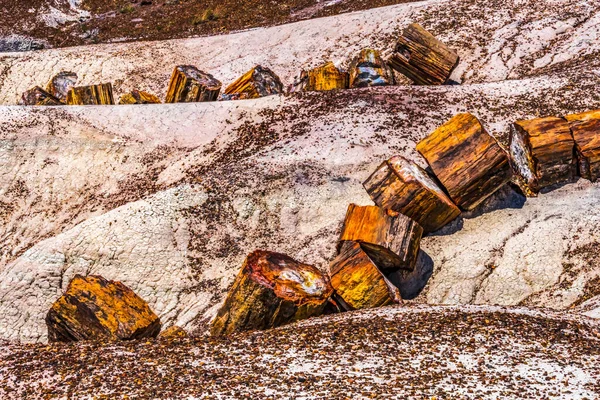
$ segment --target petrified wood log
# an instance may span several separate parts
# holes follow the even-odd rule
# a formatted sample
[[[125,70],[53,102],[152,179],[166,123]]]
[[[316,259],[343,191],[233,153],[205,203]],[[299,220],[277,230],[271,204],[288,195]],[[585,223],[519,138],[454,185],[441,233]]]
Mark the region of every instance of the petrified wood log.
[[[363,249],[380,269],[392,271],[400,269],[413,270],[416,261],[423,229],[417,222],[401,214],[391,217],[383,208],[376,206],[358,206],[350,203],[338,243],[338,252],[346,241],[354,241],[360,243]]]
[[[305,91],[326,91],[338,89],[347,89],[349,86],[349,74],[336,68],[332,62],[329,62],[321,66],[308,71],[302,71],[299,81],[293,84],[292,92]]]
[[[369,49],[363,49],[357,57],[352,62],[349,69],[349,86],[354,88],[376,86],[384,86],[394,84],[393,72],[382,58],[377,50]]]
[[[54,76],[48,83],[46,88],[47,92],[58,98],[61,102],[66,103],[67,99],[67,95],[70,89],[75,86],[77,81],[78,77],[76,73],[72,72],[63,71]]]
[[[241,331],[272,328],[291,322],[321,314],[333,292],[328,277],[312,266],[300,263],[285,255],[277,253],[258,250],[248,256],[227,297],[211,326],[211,335],[225,335]]]
[[[271,69],[257,65],[225,89],[223,99],[227,100],[250,99],[283,93],[283,84],[277,75]]]
[[[586,121],[592,119],[600,119],[600,110],[591,110],[582,113],[566,115],[565,118],[568,122],[581,122]]]
[[[50,106],[65,105],[60,100],[38,86],[35,87],[23,93],[20,104],[22,105],[37,106]]]
[[[188,337],[188,335],[186,331],[182,328],[174,325],[166,329],[160,333],[158,337],[167,340],[171,340],[184,339]]]
[[[46,317],[49,340],[54,341],[69,342],[83,340],[127,340],[158,336],[161,328],[160,320],[149,307],[147,303],[126,286],[119,282],[109,281],[99,276],[90,276],[84,277],[77,274],[70,283],[65,293],[53,304]]]
[[[86,86],[72,87],[67,94],[67,105],[113,105],[114,101],[111,82],[110,83],[102,84]]]
[[[575,141],[579,165],[579,172],[580,176],[593,182],[597,181],[600,176],[600,119],[588,119],[570,123],[571,130]]]
[[[119,103],[123,105],[128,104],[159,104],[161,103],[160,99],[156,96],[146,92],[134,89],[129,93],[125,94],[120,98]]]
[[[495,138],[488,134],[478,119],[470,113],[460,113],[441,126],[417,145],[417,150],[425,159],[438,179],[445,188],[456,205],[466,210],[471,210],[509,181],[512,173],[507,153],[502,149]]]
[[[425,171],[414,163],[400,156],[395,156],[380,165],[376,171],[365,181],[363,185],[375,203],[384,209],[407,216],[421,225],[425,233],[436,231],[453,220],[460,215],[460,210],[448,197]]]
[[[388,280],[358,242],[345,242],[341,249],[340,254],[330,263],[331,284],[334,290],[334,299],[348,311],[357,309],[378,307],[401,302],[401,296],[398,289]]]
[[[576,176],[576,170],[575,143],[568,123],[564,118],[550,117],[514,122],[512,126],[509,142],[509,146],[513,168],[518,175],[518,183],[527,196],[534,196],[543,188],[561,182],[572,181]]]
[[[444,84],[449,78],[454,68],[458,65],[459,59],[458,55],[453,51],[418,24],[414,23],[405,28],[395,47],[395,52],[388,60],[388,65],[392,68],[405,75],[416,84],[421,85],[437,85]]]
[[[204,102],[217,100],[222,86],[221,82],[216,79],[211,75],[199,70],[193,66],[185,65],[175,67],[170,82],[165,102],[167,103],[190,102]]]

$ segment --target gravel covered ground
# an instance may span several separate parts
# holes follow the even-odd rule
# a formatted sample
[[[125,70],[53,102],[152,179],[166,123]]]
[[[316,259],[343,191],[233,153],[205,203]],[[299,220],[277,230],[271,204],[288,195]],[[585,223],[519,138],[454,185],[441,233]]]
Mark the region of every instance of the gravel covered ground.
[[[83,343],[72,345],[4,345],[0,351],[0,394],[1,398],[258,398],[289,399],[316,398],[352,399],[367,398],[532,398],[596,399],[600,394],[600,326],[598,322],[557,313],[524,309],[507,309],[492,307],[392,307],[341,315],[324,317],[270,331],[243,334],[225,338],[199,338],[174,342],[159,340],[113,344]]]

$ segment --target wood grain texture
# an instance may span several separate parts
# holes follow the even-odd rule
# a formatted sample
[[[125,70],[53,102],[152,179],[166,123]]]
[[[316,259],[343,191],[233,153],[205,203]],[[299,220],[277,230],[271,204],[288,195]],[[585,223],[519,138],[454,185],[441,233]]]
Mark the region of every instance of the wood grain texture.
[[[159,104],[161,103],[160,99],[156,96],[152,94],[134,89],[129,93],[124,94],[119,100],[119,104],[125,105],[128,104]]]
[[[396,44],[395,51],[388,60],[388,65],[392,68],[408,77],[416,84],[421,85],[440,85],[445,83],[449,78],[454,68],[458,65],[459,59],[458,55],[447,46],[436,38],[419,24],[413,23],[408,26],[403,32]]]
[[[455,204],[466,210],[471,210],[499,189],[510,180],[512,173],[507,153],[501,148],[496,139],[486,132],[480,121],[470,113],[462,113],[455,116],[437,129],[425,139],[418,143],[417,150],[425,159],[438,179],[446,189]]]
[[[172,74],[167,93],[165,103],[196,102],[217,101],[222,86],[221,82],[216,79],[211,75],[200,70],[193,66],[187,65],[176,66]]]
[[[579,172],[580,176],[593,182],[597,181],[600,176],[600,119],[585,119],[570,123],[571,130],[575,141],[579,168]]]
[[[284,89],[282,82],[274,72],[268,68],[258,65],[239,78],[225,89],[223,99],[227,100],[250,99],[279,94],[283,93]]]
[[[354,58],[349,67],[349,86],[353,88],[364,87],[394,85],[394,80],[393,74],[390,68],[380,55],[379,51],[371,49],[362,49],[358,56]]]
[[[460,215],[460,210],[425,171],[414,163],[400,156],[395,156],[380,165],[377,169],[363,184],[370,196],[377,205],[392,212],[404,215],[416,221],[423,229],[425,234],[436,231],[452,221]]]
[[[40,87],[36,86],[22,94],[20,105],[37,106],[52,106],[65,105],[57,98]]]
[[[338,253],[345,241],[354,241],[360,243],[362,247],[379,269],[393,271],[400,269],[413,270],[415,265],[422,235],[423,229],[417,222],[401,214],[391,217],[383,208],[376,206],[358,206],[351,203],[348,208],[338,245]]]
[[[535,196],[541,189],[554,184],[572,181],[576,178],[577,162],[575,151],[575,144],[569,124],[565,119],[556,117],[546,117],[529,120],[517,121],[512,125],[509,143],[511,162],[515,171],[518,175],[518,182],[527,196]]]
[[[573,114],[566,115],[564,118],[569,122],[581,122],[586,121],[592,119],[600,119],[600,110],[589,110],[591,111],[586,111],[581,113]]]
[[[105,83],[107,84],[102,84],[86,86],[71,87],[67,95],[67,105],[113,105],[114,101],[112,87],[112,83]]]
[[[243,266],[211,326],[211,335],[225,335],[242,331],[271,328],[302,319],[321,314],[333,292],[330,282],[328,277],[312,266],[300,263],[285,255],[277,253],[258,250],[250,254],[244,262]]]
[[[299,80],[293,84],[291,91],[293,92],[306,91],[326,91],[340,89],[347,89],[349,86],[349,73],[340,70],[331,62],[330,62],[308,71],[302,71]]]

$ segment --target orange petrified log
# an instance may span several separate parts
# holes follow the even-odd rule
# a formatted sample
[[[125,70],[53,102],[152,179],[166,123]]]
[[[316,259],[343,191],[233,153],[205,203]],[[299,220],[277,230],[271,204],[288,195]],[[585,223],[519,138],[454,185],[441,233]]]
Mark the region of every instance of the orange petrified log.
[[[312,266],[300,263],[285,255],[277,253],[259,250],[250,254],[245,261],[211,327],[211,335],[225,335],[241,331],[272,328],[291,322],[321,314],[333,292],[328,277]]]
[[[401,214],[391,217],[384,209],[377,206],[358,206],[351,203],[348,208],[338,245],[339,251],[345,242],[350,241],[359,242],[363,249],[380,269],[393,271],[400,269],[413,270],[416,261],[423,229],[417,222]]]
[[[165,101],[167,103],[192,102],[200,102],[213,101],[217,100],[222,86],[221,82],[216,79],[211,75],[199,70],[193,66],[186,65],[175,67],[170,82]]]
[[[363,49],[359,54],[352,62],[349,69],[349,84],[352,88],[376,86],[384,86],[394,84],[394,79],[392,71],[382,58],[377,50],[369,49]]]
[[[502,149],[495,138],[488,134],[478,119],[470,113],[460,113],[441,126],[417,145],[417,150],[426,160],[434,173],[448,192],[455,204],[466,210],[470,210],[474,208],[510,180],[512,173],[507,153]]]
[[[69,90],[67,96],[67,105],[113,105],[114,101],[111,82],[106,84],[102,84],[86,86],[72,87]]]
[[[268,68],[257,65],[225,89],[223,98],[227,100],[250,99],[283,93],[283,85],[280,79],[273,71]]]
[[[23,105],[36,106],[52,106],[65,105],[59,99],[54,96],[38,86],[35,87],[23,93],[20,104]]]
[[[387,210],[404,215],[416,221],[423,229],[425,234],[435,231],[454,220],[460,214],[460,210],[447,196],[424,170],[412,162],[400,156],[396,156],[381,164],[378,168],[363,184],[370,196],[376,204]]]
[[[399,291],[384,275],[358,242],[345,242],[341,249],[339,255],[330,263],[331,284],[334,290],[334,298],[344,309],[349,310],[378,307],[401,302],[401,296]]]
[[[122,95],[118,103],[122,105],[131,104],[157,104],[161,103],[160,99],[156,96],[146,92],[134,89],[129,93]]]
[[[437,85],[444,84],[449,78],[454,68],[458,65],[459,59],[458,55],[453,51],[418,24],[414,23],[406,28],[397,42],[394,53],[388,60],[388,65],[392,68],[408,77],[416,84],[421,85]]]
[[[591,110],[585,112],[574,114],[566,115],[564,118],[569,122],[581,122],[593,119],[600,119],[600,110]]]
[[[577,162],[575,154],[575,144],[569,124],[566,119],[555,117],[547,117],[515,122],[512,126],[509,146],[513,168],[518,175],[518,183],[527,196],[535,196],[542,188],[555,184],[574,180],[576,176]]]
[[[349,76],[347,72],[340,71],[331,61],[321,66],[308,71],[302,71],[299,81],[293,84],[292,92],[303,91],[326,91],[338,89],[345,89],[349,87]]]
[[[600,119],[587,118],[593,114],[578,116],[582,119],[576,119],[571,116],[567,116],[567,119],[571,121],[570,125],[576,146],[579,165],[579,172],[580,176],[593,182],[597,181],[600,176]],[[597,116],[600,117],[600,111]]]

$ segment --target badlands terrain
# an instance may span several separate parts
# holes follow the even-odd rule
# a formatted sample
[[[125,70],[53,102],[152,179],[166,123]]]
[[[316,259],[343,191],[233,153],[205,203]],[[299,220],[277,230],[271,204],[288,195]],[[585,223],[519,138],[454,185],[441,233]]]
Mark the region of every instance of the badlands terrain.
[[[583,180],[553,188],[530,200],[508,185],[477,209],[423,239],[417,270],[396,277],[406,306],[323,317],[270,331],[237,335],[227,339],[207,339],[203,336],[247,254],[258,248],[281,252],[325,270],[333,255],[348,203],[373,204],[361,184],[384,159],[399,153],[425,167],[414,145],[457,112],[473,112],[504,144],[512,121],[539,116],[560,115],[600,108],[600,4],[594,1],[554,0],[432,0],[377,8],[220,35],[182,39],[113,43],[0,54],[0,340],[0,393],[9,398],[119,396],[225,398],[280,396],[282,389],[292,398],[426,397],[453,398],[597,398],[600,301],[600,185]],[[21,93],[64,70],[76,71],[82,84],[113,82],[116,97],[136,87],[164,98],[173,66],[192,63],[228,84],[258,63],[272,68],[288,86],[302,70],[330,60],[343,68],[362,47],[375,47],[389,54],[401,29],[417,21],[458,52],[461,61],[451,77],[453,85],[430,87],[408,85],[267,97],[253,100],[161,105],[34,107],[17,106]],[[166,328],[177,324],[195,337],[178,342],[136,342],[107,346],[97,344],[47,345],[46,312],[76,274],[95,274],[123,282],[149,303]]]

